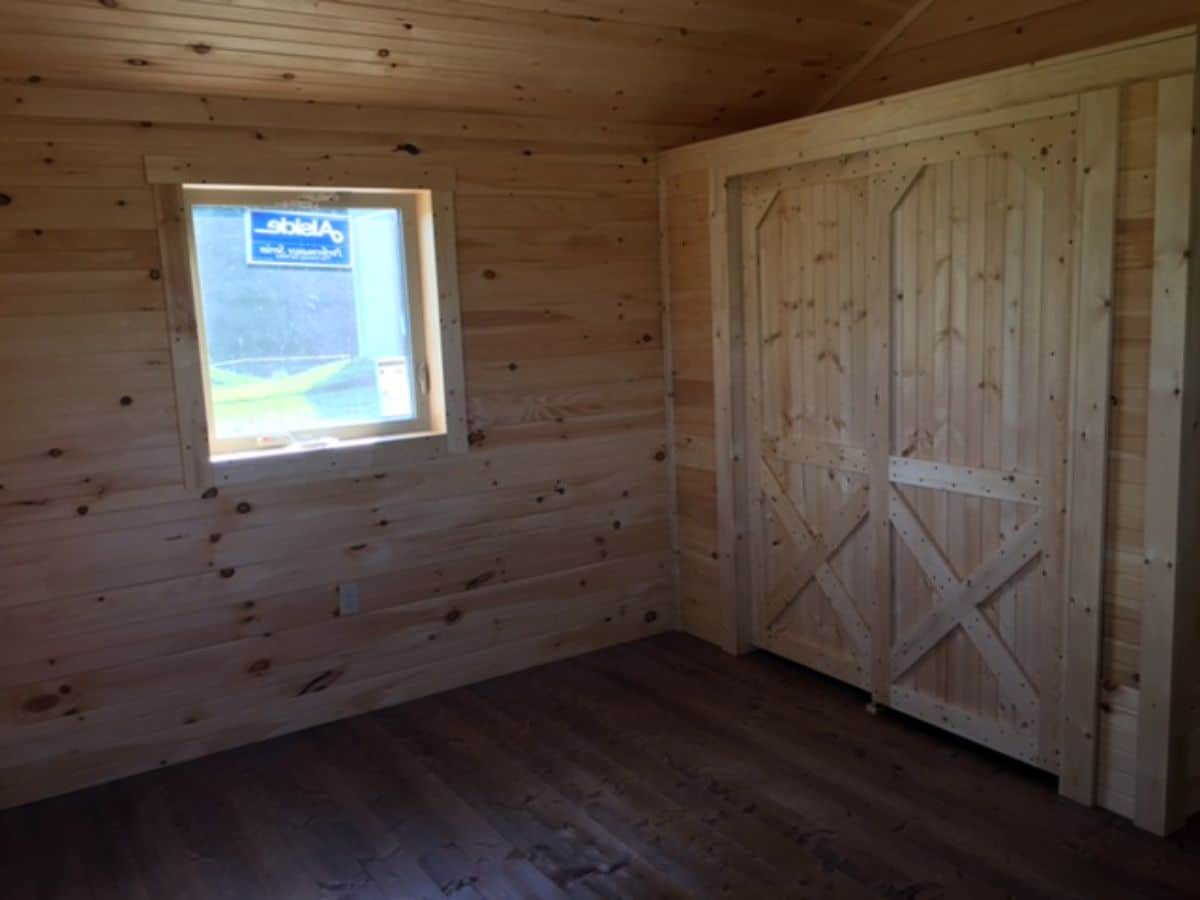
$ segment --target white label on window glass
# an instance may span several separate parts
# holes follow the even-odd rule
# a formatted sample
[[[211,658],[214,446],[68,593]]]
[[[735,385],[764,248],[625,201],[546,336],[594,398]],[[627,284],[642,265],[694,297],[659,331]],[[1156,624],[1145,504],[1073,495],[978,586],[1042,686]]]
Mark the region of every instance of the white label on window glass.
[[[351,268],[351,244],[350,237],[351,219],[348,215],[317,212],[246,209],[247,263],[251,265],[294,266],[321,268]]]
[[[408,358],[397,358],[381,359],[377,360],[377,381],[381,414],[386,417],[411,418],[413,414],[413,404],[410,368]]]

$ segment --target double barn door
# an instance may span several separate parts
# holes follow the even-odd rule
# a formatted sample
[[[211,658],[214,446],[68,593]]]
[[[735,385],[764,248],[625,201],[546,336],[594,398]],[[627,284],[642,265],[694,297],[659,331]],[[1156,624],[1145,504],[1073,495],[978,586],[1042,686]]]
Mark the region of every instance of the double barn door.
[[[872,692],[875,700],[1052,771],[1058,771],[1068,440],[1068,410],[1075,222],[1075,121],[1066,115],[744,177],[739,189],[743,301],[747,306],[746,409],[753,637],[758,645]]]

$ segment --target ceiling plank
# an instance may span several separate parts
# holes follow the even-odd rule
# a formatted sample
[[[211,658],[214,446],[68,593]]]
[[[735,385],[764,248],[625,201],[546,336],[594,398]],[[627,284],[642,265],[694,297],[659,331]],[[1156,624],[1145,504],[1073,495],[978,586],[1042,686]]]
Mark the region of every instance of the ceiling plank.
[[[917,0],[911,8],[873,45],[856,61],[842,72],[810,108],[810,114],[815,114],[827,108],[857,77],[892,45],[903,36],[907,29],[929,10],[936,0]]]
[[[841,96],[840,103],[859,103],[985,72],[1029,63],[1166,30],[1200,24],[1200,4],[1193,0],[1077,0],[1070,2],[1036,2],[1024,0],[1003,4],[1004,13],[993,11],[987,16],[975,14],[985,6],[985,0],[956,0],[951,4],[938,3],[906,36],[873,62]]]
[[[48,86],[365,105],[410,110],[481,113],[588,122],[613,126],[670,126],[674,133],[727,133],[788,120],[804,114],[1199,20],[1197,0],[870,0],[495,0],[0,0],[0,81]]]
[[[655,0],[437,0],[163,0],[0,0],[0,77],[67,86],[255,97],[595,120],[613,123],[654,123],[735,130],[798,115],[822,85],[886,31],[906,9],[907,0]]]

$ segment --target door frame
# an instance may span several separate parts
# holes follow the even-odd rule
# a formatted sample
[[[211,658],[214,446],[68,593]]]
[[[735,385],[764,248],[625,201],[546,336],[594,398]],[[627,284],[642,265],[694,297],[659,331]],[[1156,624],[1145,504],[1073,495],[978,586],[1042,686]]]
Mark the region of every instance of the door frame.
[[[1074,238],[1076,273],[1068,300],[1072,303],[1068,416],[1067,506],[1064,529],[1063,646],[1059,718],[1060,793],[1088,806],[1096,802],[1104,553],[1107,492],[1094,490],[1094,484],[1107,484],[1108,439],[1115,284],[1115,238],[1120,90],[1114,87],[1056,99],[1053,111],[1043,101],[989,113],[988,127],[1022,123],[1066,113],[1077,117]],[[709,204],[714,361],[718,542],[723,618],[723,647],[740,654],[753,648],[756,587],[763,570],[761,553],[762,491],[756,474],[761,453],[757,416],[761,399],[757,379],[759,314],[757,304],[744,302],[748,293],[743,253],[752,223],[743,213],[743,181],[754,171],[717,164],[710,169]],[[907,135],[898,133],[893,143],[875,141],[871,149],[846,156],[844,145],[806,150],[801,164],[845,173],[857,165],[867,175],[880,154],[903,158]],[[922,139],[965,137],[979,124],[960,118],[922,127]],[[888,673],[877,648],[891,648],[890,616],[875,615],[875,670]],[[891,571],[885,553],[875,559],[876,597],[890,597]],[[868,358],[891,358],[887,334],[880,349],[874,327],[869,324],[868,341],[877,351]],[[887,527],[886,512],[874,498],[866,528]],[[891,694],[875,675],[873,700],[886,705]],[[868,310],[879,306],[868,284]],[[871,467],[882,465],[883,454],[874,453]]]

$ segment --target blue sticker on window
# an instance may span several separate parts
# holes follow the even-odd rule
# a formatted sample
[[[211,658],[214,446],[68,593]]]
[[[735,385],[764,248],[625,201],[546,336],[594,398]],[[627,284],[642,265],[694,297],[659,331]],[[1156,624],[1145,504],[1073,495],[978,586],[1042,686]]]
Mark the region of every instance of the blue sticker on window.
[[[297,266],[346,269],[351,267],[350,217],[345,214],[318,213],[284,210],[262,210],[248,209],[246,219],[247,245],[247,262],[252,265]]]

